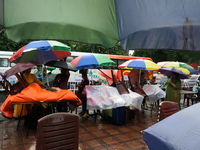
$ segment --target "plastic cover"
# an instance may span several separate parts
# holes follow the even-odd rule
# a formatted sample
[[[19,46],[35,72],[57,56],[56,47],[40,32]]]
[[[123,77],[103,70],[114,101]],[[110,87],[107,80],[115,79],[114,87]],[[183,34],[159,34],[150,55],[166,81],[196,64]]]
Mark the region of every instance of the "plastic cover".
[[[84,90],[84,91],[87,95],[87,108],[90,109],[107,109],[119,107],[124,106],[128,106],[131,104],[136,108],[140,110],[141,110],[141,105],[144,97],[136,93],[129,90],[130,93],[128,94],[124,94],[120,95],[117,89],[117,88],[109,86],[99,85],[101,86],[86,86]]]
[[[149,99],[149,101],[151,104],[162,98],[165,98],[166,94],[165,91],[164,91],[157,85],[145,85],[143,88],[144,92],[148,95]]]

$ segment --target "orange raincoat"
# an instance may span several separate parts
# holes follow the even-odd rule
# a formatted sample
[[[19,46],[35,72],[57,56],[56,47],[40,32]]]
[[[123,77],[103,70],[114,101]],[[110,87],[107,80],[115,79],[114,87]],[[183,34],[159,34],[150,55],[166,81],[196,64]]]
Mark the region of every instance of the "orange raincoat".
[[[19,93],[15,95],[9,95],[2,105],[1,107],[1,111],[4,117],[12,118],[13,116],[14,109],[12,103],[26,103],[45,102],[54,102],[62,100],[68,100],[73,102],[73,104],[77,105],[77,106],[81,104],[81,100],[75,95],[75,93],[69,90],[65,90],[61,89],[58,92],[46,90],[47,89],[42,89],[37,83],[33,83]]]

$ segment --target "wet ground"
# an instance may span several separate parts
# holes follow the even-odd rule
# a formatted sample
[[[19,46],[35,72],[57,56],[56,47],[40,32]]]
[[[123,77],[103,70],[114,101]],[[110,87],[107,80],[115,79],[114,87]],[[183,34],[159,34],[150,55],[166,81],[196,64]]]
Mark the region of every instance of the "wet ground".
[[[158,118],[158,107],[156,106],[153,107],[152,112],[149,104],[148,110],[140,111],[139,115],[140,117],[140,123],[137,118],[129,120],[129,122],[125,125],[118,126],[111,124],[103,119],[99,116],[95,123],[94,118],[90,117],[88,119],[80,117],[79,138],[79,149],[82,150],[147,150],[148,148],[146,144],[142,138],[142,130],[143,130],[156,123]],[[26,138],[27,132],[26,128],[21,125],[17,131],[17,126],[18,120],[12,120],[2,119],[0,122],[0,148],[3,150],[34,150],[35,148],[36,140],[35,136],[36,134],[36,130],[30,130],[29,133],[28,138]],[[81,109],[79,107],[78,111],[79,113]],[[186,106],[182,105],[182,109]]]

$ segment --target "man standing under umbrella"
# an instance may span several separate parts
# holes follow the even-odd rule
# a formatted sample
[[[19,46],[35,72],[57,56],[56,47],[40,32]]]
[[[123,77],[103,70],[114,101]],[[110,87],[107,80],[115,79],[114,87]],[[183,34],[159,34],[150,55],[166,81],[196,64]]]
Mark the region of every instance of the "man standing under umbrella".
[[[178,79],[179,74],[178,74],[174,72],[173,71],[171,78],[171,79],[168,84],[166,91],[166,96],[165,100],[167,101],[171,101],[176,102],[179,104],[180,107],[180,101],[181,93],[180,95],[181,82],[179,78]]]
[[[64,68],[61,68],[61,74],[58,74],[55,78],[53,85],[54,87],[58,87],[62,89],[68,89],[68,82],[70,75],[69,70]]]

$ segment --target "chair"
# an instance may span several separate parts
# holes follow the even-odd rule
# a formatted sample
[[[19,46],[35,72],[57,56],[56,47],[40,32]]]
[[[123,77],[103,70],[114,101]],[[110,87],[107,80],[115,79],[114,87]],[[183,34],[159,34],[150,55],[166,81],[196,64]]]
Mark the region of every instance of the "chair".
[[[159,114],[159,121],[160,121],[177,112],[180,110],[179,106],[177,102],[165,101],[164,101],[160,103]]]
[[[184,100],[183,104],[185,104],[185,99],[187,99],[187,104],[189,107],[189,101],[191,98],[192,106],[195,100],[197,104],[198,97],[195,97],[194,94],[184,94]],[[193,91],[193,88],[184,88],[184,90],[191,91]]]
[[[78,115],[73,114],[69,113],[55,113],[46,116],[38,120],[38,123],[36,139],[36,150],[43,150],[52,149],[56,150],[67,149],[78,150],[79,140],[79,119]]]

